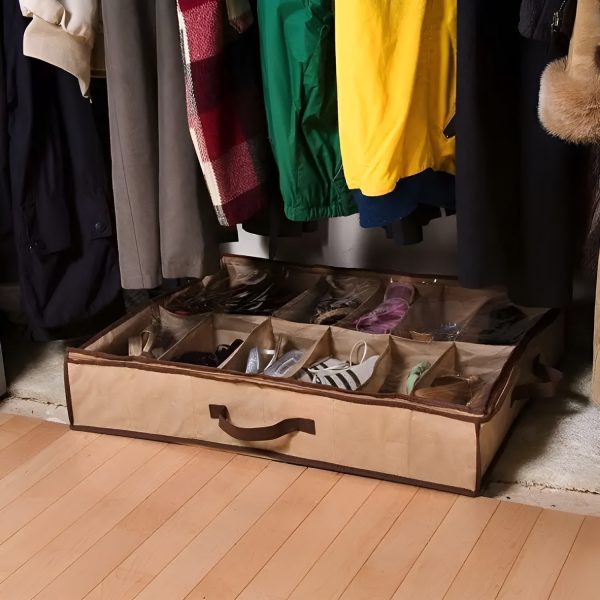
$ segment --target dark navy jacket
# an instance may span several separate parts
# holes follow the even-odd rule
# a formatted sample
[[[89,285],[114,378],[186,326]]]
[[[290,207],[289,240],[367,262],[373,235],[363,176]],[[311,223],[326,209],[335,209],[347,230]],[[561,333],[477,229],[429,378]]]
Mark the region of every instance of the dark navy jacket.
[[[11,268],[6,253],[10,248],[11,229],[18,262],[19,279],[24,308],[36,339],[45,339],[84,336],[115,318],[121,309],[121,295],[118,260],[111,213],[111,192],[110,177],[94,106],[81,96],[77,80],[71,75],[43,62],[25,57],[22,50],[23,31],[28,22],[21,14],[18,0],[2,0],[0,43],[1,48],[0,89],[0,241],[1,272],[6,275]]]

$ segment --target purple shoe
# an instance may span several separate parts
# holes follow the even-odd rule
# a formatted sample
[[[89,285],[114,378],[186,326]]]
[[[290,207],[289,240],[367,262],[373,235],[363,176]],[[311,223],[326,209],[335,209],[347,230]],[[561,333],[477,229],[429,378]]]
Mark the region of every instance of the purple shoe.
[[[403,283],[393,283],[387,288],[383,303],[370,312],[358,318],[354,324],[355,328],[359,331],[380,334],[389,334],[402,322],[408,312],[411,303],[414,298],[415,290],[411,284]]]

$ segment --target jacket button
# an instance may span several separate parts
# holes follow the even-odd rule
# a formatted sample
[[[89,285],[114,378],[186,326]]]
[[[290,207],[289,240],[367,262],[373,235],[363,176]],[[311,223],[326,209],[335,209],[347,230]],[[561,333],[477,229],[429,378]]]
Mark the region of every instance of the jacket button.
[[[106,225],[104,222],[100,222],[100,221],[95,223],[94,228],[97,233],[104,233],[107,229]]]

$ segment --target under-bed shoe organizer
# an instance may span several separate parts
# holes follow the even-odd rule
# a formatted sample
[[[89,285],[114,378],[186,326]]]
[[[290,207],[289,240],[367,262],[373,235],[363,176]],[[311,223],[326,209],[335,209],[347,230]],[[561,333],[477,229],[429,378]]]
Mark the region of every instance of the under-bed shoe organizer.
[[[514,420],[528,399],[551,394],[559,376],[553,368],[562,351],[563,321],[560,311],[515,307],[501,290],[465,290],[452,280],[320,267],[307,267],[227,255],[221,272],[158,300],[112,326],[83,347],[66,351],[66,375],[69,411],[72,428],[184,443],[197,442],[300,464],[401,481],[472,494],[480,489],[482,478]]]

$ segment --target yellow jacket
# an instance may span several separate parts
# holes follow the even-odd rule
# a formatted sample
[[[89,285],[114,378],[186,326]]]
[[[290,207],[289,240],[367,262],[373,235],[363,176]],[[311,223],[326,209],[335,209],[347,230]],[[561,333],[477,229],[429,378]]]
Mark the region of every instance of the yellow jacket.
[[[456,0],[342,0],[335,3],[338,104],[341,150],[344,170],[348,186],[370,196],[379,196],[393,191],[398,180],[418,173],[428,168],[455,173],[455,139],[443,133],[455,113],[456,85]]]

